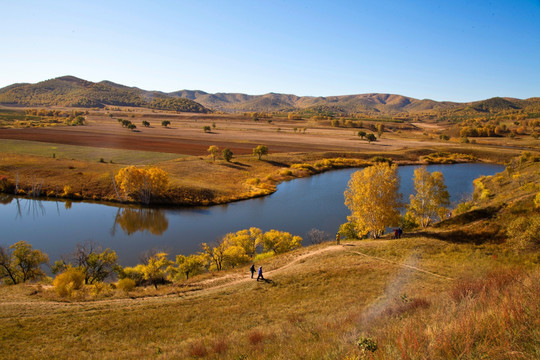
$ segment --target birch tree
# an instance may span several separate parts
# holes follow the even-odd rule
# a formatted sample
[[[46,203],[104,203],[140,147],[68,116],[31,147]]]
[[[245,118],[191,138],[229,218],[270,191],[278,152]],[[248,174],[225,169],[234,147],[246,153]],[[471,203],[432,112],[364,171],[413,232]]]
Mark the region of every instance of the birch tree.
[[[429,226],[432,222],[442,220],[449,211],[447,207],[450,205],[449,196],[446,185],[444,183],[444,175],[440,172],[429,173],[424,166],[414,170],[414,184],[416,195],[410,195],[410,203],[408,207],[407,215],[415,219],[417,223],[423,227]]]

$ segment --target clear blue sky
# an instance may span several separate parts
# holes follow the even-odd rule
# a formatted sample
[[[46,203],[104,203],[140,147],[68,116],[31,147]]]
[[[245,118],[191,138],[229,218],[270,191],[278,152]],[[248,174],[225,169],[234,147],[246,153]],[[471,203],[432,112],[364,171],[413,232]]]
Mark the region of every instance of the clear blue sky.
[[[92,81],[108,80],[149,90],[173,91],[183,89],[198,89],[210,92],[239,92],[253,94],[273,92],[320,96],[383,92],[437,100],[470,101],[499,96],[523,98],[540,96],[540,1],[441,1],[365,0],[351,1],[235,0],[149,1],[24,1],[0,0],[1,20],[0,88],[16,82],[37,82],[64,75],[72,75]]]

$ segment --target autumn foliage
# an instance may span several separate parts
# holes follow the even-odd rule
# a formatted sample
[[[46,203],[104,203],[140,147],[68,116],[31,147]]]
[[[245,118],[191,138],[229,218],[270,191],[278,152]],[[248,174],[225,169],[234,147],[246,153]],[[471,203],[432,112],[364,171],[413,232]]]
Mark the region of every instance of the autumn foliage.
[[[153,198],[163,195],[167,189],[169,180],[168,179],[168,174],[163,170],[156,167],[142,168],[138,168],[134,166],[130,166],[120,170],[115,177],[115,180],[123,194],[145,204],[149,204]]]
[[[383,234],[386,227],[394,225],[398,223],[400,215],[398,210],[401,206],[401,196],[399,189],[400,180],[397,172],[397,165],[389,165],[386,161],[353,173],[345,193],[345,203],[349,208],[352,214],[347,218],[354,226],[360,238],[371,232],[372,237],[376,238]]]

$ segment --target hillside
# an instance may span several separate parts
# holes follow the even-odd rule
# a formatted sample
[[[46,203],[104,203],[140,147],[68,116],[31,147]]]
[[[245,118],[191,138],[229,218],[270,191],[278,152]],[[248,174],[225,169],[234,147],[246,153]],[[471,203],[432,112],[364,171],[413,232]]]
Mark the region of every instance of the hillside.
[[[157,109],[196,112],[206,112],[210,109],[227,112],[299,112],[307,115],[318,114],[338,115],[339,114],[376,116],[408,116],[423,115],[448,118],[503,113],[526,113],[540,116],[540,98],[520,99],[498,97],[474,102],[462,103],[424,99],[417,99],[401,95],[377,93],[323,97],[299,96],[288,94],[270,93],[262,95],[251,95],[239,93],[209,93],[199,90],[181,90],[169,93],[150,91],[106,81],[95,83],[71,76],[65,76],[33,84],[14,84],[0,89],[0,104],[12,104],[28,106],[51,106],[102,107],[107,105],[126,106],[143,106]]]
[[[133,87],[129,87],[106,81],[95,83],[71,76],[65,76],[33,84],[16,84],[0,89],[0,104],[31,106],[54,106],[83,107],[87,108],[96,107],[100,108],[108,105],[119,106],[148,107],[163,110],[172,110],[176,111],[205,113],[209,110],[197,102],[188,99],[173,97],[163,93],[146,91]]]

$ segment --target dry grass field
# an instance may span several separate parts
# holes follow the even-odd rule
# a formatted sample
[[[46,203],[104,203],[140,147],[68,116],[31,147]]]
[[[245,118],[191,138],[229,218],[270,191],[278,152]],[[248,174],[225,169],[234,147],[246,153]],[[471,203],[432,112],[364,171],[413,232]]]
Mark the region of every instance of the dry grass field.
[[[379,140],[370,143],[357,135],[358,128],[331,127],[328,122],[308,119],[292,120],[282,117],[258,120],[240,115],[168,113],[145,109],[121,108],[114,110],[91,111],[86,117],[86,125],[19,128],[0,128],[0,175],[6,176],[12,182],[17,182],[21,194],[29,193],[38,184],[42,187],[41,196],[62,196],[64,187],[68,186],[73,190],[68,196],[78,199],[119,201],[112,183],[112,176],[127,165],[149,165],[158,166],[168,172],[171,186],[167,196],[161,203],[185,205],[222,203],[272,193],[277,182],[326,170],[333,167],[326,167],[303,171],[287,171],[294,164],[313,164],[323,159],[344,158],[358,159],[345,166],[360,166],[375,156],[389,157],[401,163],[417,163],[422,155],[440,151],[471,154],[479,160],[504,162],[525,148],[534,148],[535,141],[514,139],[515,146],[504,143],[487,145],[479,144],[462,144],[455,140],[448,141],[438,140],[441,125],[425,127],[430,124],[390,124]],[[230,163],[221,159],[211,160],[207,150],[210,145],[231,149],[234,155]],[[256,145],[267,145],[270,154],[258,160],[251,154]],[[134,131],[122,127],[117,119],[128,119],[138,126]],[[165,119],[171,122],[166,128],[160,125]],[[142,121],[148,121],[150,126],[142,127]],[[204,126],[210,127],[210,132],[203,131]]]
[[[130,358],[287,359],[446,359],[450,358],[535,359],[540,353],[538,320],[540,316],[538,305],[540,272],[531,263],[531,256],[516,256],[495,245],[458,244],[408,233],[405,239],[352,242],[339,246],[328,244],[306,248],[263,262],[268,282],[258,282],[250,278],[247,267],[193,279],[187,283],[135,291],[129,294],[102,292],[98,300],[65,302],[56,300],[47,286],[0,287],[1,342],[0,357],[4,359],[33,358],[95,358],[126,359]],[[358,339],[370,339],[378,345],[377,351],[363,353],[357,346]]]

